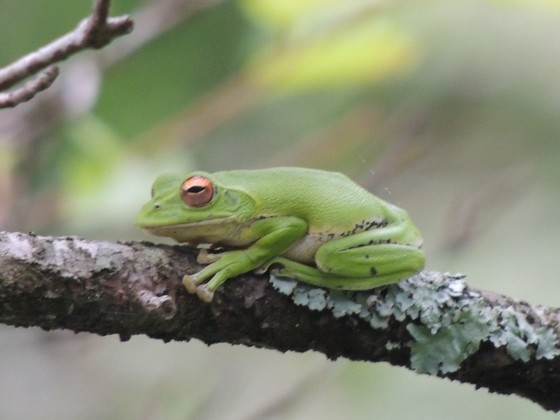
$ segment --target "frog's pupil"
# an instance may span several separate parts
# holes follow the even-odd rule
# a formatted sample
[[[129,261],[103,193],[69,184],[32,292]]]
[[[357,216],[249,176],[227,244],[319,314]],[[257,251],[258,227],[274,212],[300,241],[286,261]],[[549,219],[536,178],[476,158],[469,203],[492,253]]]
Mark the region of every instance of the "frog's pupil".
[[[188,188],[186,192],[189,193],[199,193],[205,190],[205,188],[201,186],[195,186]]]

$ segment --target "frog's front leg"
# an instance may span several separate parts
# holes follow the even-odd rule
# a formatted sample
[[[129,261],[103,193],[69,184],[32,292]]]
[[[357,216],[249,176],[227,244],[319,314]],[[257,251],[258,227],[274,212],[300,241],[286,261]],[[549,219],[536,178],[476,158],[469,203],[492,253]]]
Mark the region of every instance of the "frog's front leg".
[[[224,282],[228,279],[250,271],[260,266],[272,258],[284,252],[307,233],[307,223],[299,218],[291,217],[279,217],[255,221],[251,226],[251,234],[258,238],[249,248],[224,252],[217,254],[201,253],[198,258],[212,263],[197,273],[183,276],[183,284],[189,293],[198,295],[200,299],[208,302],[212,300],[214,291]],[[206,284],[200,284],[209,279]]]
[[[250,262],[247,258],[245,251],[231,251],[218,254],[207,254],[207,256],[214,255],[218,258],[216,261],[214,257],[207,258],[203,256],[202,260],[215,261],[193,275],[185,274],[182,281],[185,288],[190,294],[196,294],[202,301],[209,302],[213,299],[214,290],[221,284],[229,278],[245,272],[245,266],[250,266]],[[210,277],[212,279],[206,284],[201,284]],[[197,261],[201,260],[197,257]]]

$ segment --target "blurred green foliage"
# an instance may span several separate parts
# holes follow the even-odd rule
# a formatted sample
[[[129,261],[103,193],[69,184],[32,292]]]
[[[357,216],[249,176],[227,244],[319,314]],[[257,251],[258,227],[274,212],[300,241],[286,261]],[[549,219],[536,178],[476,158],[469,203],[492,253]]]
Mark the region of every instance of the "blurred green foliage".
[[[243,56],[248,53],[243,47],[249,28],[234,2],[230,2],[210,13],[206,13],[195,17],[184,24],[179,25],[147,45],[138,53],[108,71],[103,82],[102,94],[95,110],[96,114],[127,140],[132,138],[179,111],[193,105],[210,90],[241,67]]]
[[[379,195],[406,208],[423,231],[430,269],[467,272],[467,283],[534,302],[558,305],[558,263],[556,241],[560,227],[560,118],[560,2],[556,0],[479,0],[470,2],[341,0],[230,0],[190,15],[183,11],[190,2],[176,2],[177,24],[128,51],[125,36],[103,50],[83,52],[62,64],[62,75],[52,88],[62,90],[61,98],[22,118],[31,103],[0,113],[0,220],[10,228],[49,234],[74,234],[106,239],[148,239],[132,225],[136,212],[148,196],[152,180],[161,172],[298,165],[343,171]],[[113,338],[30,333],[3,328],[0,389],[0,418],[248,418],[272,411],[277,418],[525,418],[540,419],[552,416],[518,397],[502,397],[384,366],[325,361],[321,355],[283,355],[261,350],[220,346],[208,349],[195,343],[162,344],[138,337],[122,345]],[[90,0],[1,0],[0,5],[0,62],[6,64],[70,30],[91,10]],[[145,11],[158,1],[114,1],[113,15]],[[28,128],[45,127],[34,139]],[[137,26],[130,39],[147,28]]]

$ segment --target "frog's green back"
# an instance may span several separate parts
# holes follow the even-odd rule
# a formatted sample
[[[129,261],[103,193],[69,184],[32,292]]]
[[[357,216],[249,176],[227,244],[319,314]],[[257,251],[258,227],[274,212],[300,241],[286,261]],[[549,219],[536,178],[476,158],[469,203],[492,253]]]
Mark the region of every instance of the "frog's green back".
[[[301,217],[316,226],[333,225],[350,225],[365,220],[382,219],[390,215],[395,215],[395,210],[400,210],[376,197],[341,173],[304,168],[288,167],[253,170],[236,170],[213,173],[213,177],[217,183],[228,189],[244,191],[256,201],[257,211],[260,215],[288,215]]]

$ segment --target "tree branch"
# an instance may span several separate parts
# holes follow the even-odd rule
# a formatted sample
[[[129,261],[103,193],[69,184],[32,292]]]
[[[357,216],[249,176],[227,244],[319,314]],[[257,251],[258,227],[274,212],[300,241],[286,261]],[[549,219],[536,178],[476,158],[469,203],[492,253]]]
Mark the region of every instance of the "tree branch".
[[[39,49],[26,55],[10,65],[0,69],[0,90],[7,89],[50,66],[67,58],[71,55],[88,48],[99,49],[110,43],[113,39],[132,31],[134,22],[127,16],[108,18],[108,12],[111,0],[95,0],[91,15],[80,22],[74,30]],[[50,68],[41,74],[37,79],[23,85],[10,93],[0,95],[0,108],[12,107],[32,98],[39,92],[52,84],[58,75],[58,69]]]
[[[50,87],[59,74],[59,70],[56,66],[52,66],[40,72],[38,76],[12,92],[6,93],[0,93],[0,108],[10,107],[14,107],[33,98],[38,93]]]
[[[399,284],[359,293],[325,291],[287,281],[249,274],[227,282],[217,291],[213,303],[206,304],[185,292],[181,284],[182,273],[200,270],[191,248],[143,243],[116,243],[92,241],[71,237],[41,237],[29,234],[0,232],[0,322],[15,326],[38,326],[46,330],[62,328],[105,335],[118,333],[124,341],[134,334],[144,334],[157,339],[185,341],[195,338],[209,344],[220,342],[298,352],[313,350],[323,353],[332,359],[343,357],[353,360],[384,361],[421,372],[473,384],[495,392],[518,395],[536,402],[548,410],[560,411],[560,352],[558,345],[560,311],[515,301],[504,296],[468,288],[460,277],[433,272],[424,272]]]

